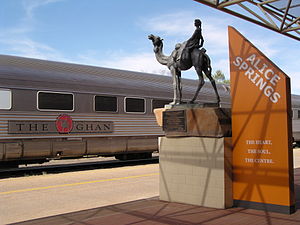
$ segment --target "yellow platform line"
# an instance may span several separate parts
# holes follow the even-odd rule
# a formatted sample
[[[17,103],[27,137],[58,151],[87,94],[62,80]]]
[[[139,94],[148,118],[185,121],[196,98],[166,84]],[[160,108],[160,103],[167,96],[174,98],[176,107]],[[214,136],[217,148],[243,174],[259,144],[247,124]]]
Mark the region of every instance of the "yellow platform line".
[[[114,178],[99,180],[90,181],[73,183],[68,184],[54,185],[44,187],[30,188],[17,190],[2,192],[0,192],[0,195],[3,195],[17,193],[33,191],[50,189],[64,187],[76,186],[80,185],[98,183],[112,181],[116,181],[121,180],[138,178],[145,177],[154,176],[160,174],[158,173],[151,173],[149,174],[138,175],[132,176],[122,177],[118,178]]]

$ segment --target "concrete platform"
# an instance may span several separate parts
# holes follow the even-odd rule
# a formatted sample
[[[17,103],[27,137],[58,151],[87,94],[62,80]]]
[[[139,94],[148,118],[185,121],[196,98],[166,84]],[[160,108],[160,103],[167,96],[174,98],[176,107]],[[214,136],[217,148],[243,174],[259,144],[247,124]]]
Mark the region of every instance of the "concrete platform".
[[[297,212],[291,215],[267,212],[249,209],[238,208],[222,209],[218,209],[175,203],[170,203],[158,200],[158,197],[119,204],[76,212],[28,221],[15,224],[44,224],[51,224],[55,225],[60,224],[97,224],[114,225],[137,224],[141,225],[158,224],[172,224],[189,225],[193,224],[218,225],[244,225],[248,224],[267,225],[300,225],[300,168],[295,169],[295,170],[295,182],[296,204]]]

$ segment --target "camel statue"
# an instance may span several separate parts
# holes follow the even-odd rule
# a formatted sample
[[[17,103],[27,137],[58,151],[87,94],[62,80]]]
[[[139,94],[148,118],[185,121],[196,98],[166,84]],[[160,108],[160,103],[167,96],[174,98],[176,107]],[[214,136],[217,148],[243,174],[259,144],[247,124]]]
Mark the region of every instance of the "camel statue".
[[[154,47],[154,51],[156,58],[159,63],[168,67],[171,72],[173,81],[173,92],[174,90],[173,101],[169,104],[173,105],[182,103],[182,100],[181,71],[190,69],[193,66],[195,69],[199,78],[199,83],[195,95],[189,103],[193,104],[205,82],[204,80],[203,73],[204,73],[211,83],[214,89],[217,99],[217,103],[219,106],[220,98],[216,86],[215,81],[212,77],[211,72],[212,70],[209,56],[204,52],[206,51],[204,48],[200,49],[196,48],[190,53],[190,57],[186,58],[181,57],[183,48],[184,49],[186,42],[176,44],[175,49],[170,56],[163,55],[163,40],[158,36],[152,34],[148,36],[148,39],[152,41]]]

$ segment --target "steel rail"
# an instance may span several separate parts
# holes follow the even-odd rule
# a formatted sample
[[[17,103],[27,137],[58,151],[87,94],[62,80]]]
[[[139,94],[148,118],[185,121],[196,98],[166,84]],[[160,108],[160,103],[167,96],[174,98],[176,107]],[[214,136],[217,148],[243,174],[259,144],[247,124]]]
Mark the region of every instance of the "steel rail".
[[[15,177],[29,176],[34,175],[40,175],[58,173],[71,172],[87,170],[99,169],[128,166],[137,165],[149,164],[158,163],[159,159],[158,155],[149,159],[145,159],[123,160],[125,161],[117,160],[110,160],[104,161],[90,162],[72,163],[66,164],[35,166],[31,166],[19,168],[4,169],[0,169],[0,179]]]

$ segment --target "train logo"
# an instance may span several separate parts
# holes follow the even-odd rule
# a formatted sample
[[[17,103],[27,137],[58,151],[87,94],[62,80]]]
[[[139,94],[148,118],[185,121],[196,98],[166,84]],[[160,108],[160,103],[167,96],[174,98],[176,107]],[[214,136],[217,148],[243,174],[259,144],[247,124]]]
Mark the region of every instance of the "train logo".
[[[113,121],[81,121],[73,120],[68,114],[62,114],[57,117],[55,121],[43,120],[27,121],[29,120],[12,120],[8,121],[8,133],[13,134],[44,134],[57,133],[61,134],[84,133],[93,133],[97,134],[102,133],[114,133],[114,125]]]
[[[57,117],[56,124],[56,128],[59,133],[63,134],[70,133],[73,127],[73,122],[72,118],[68,115],[66,114],[62,114]]]

